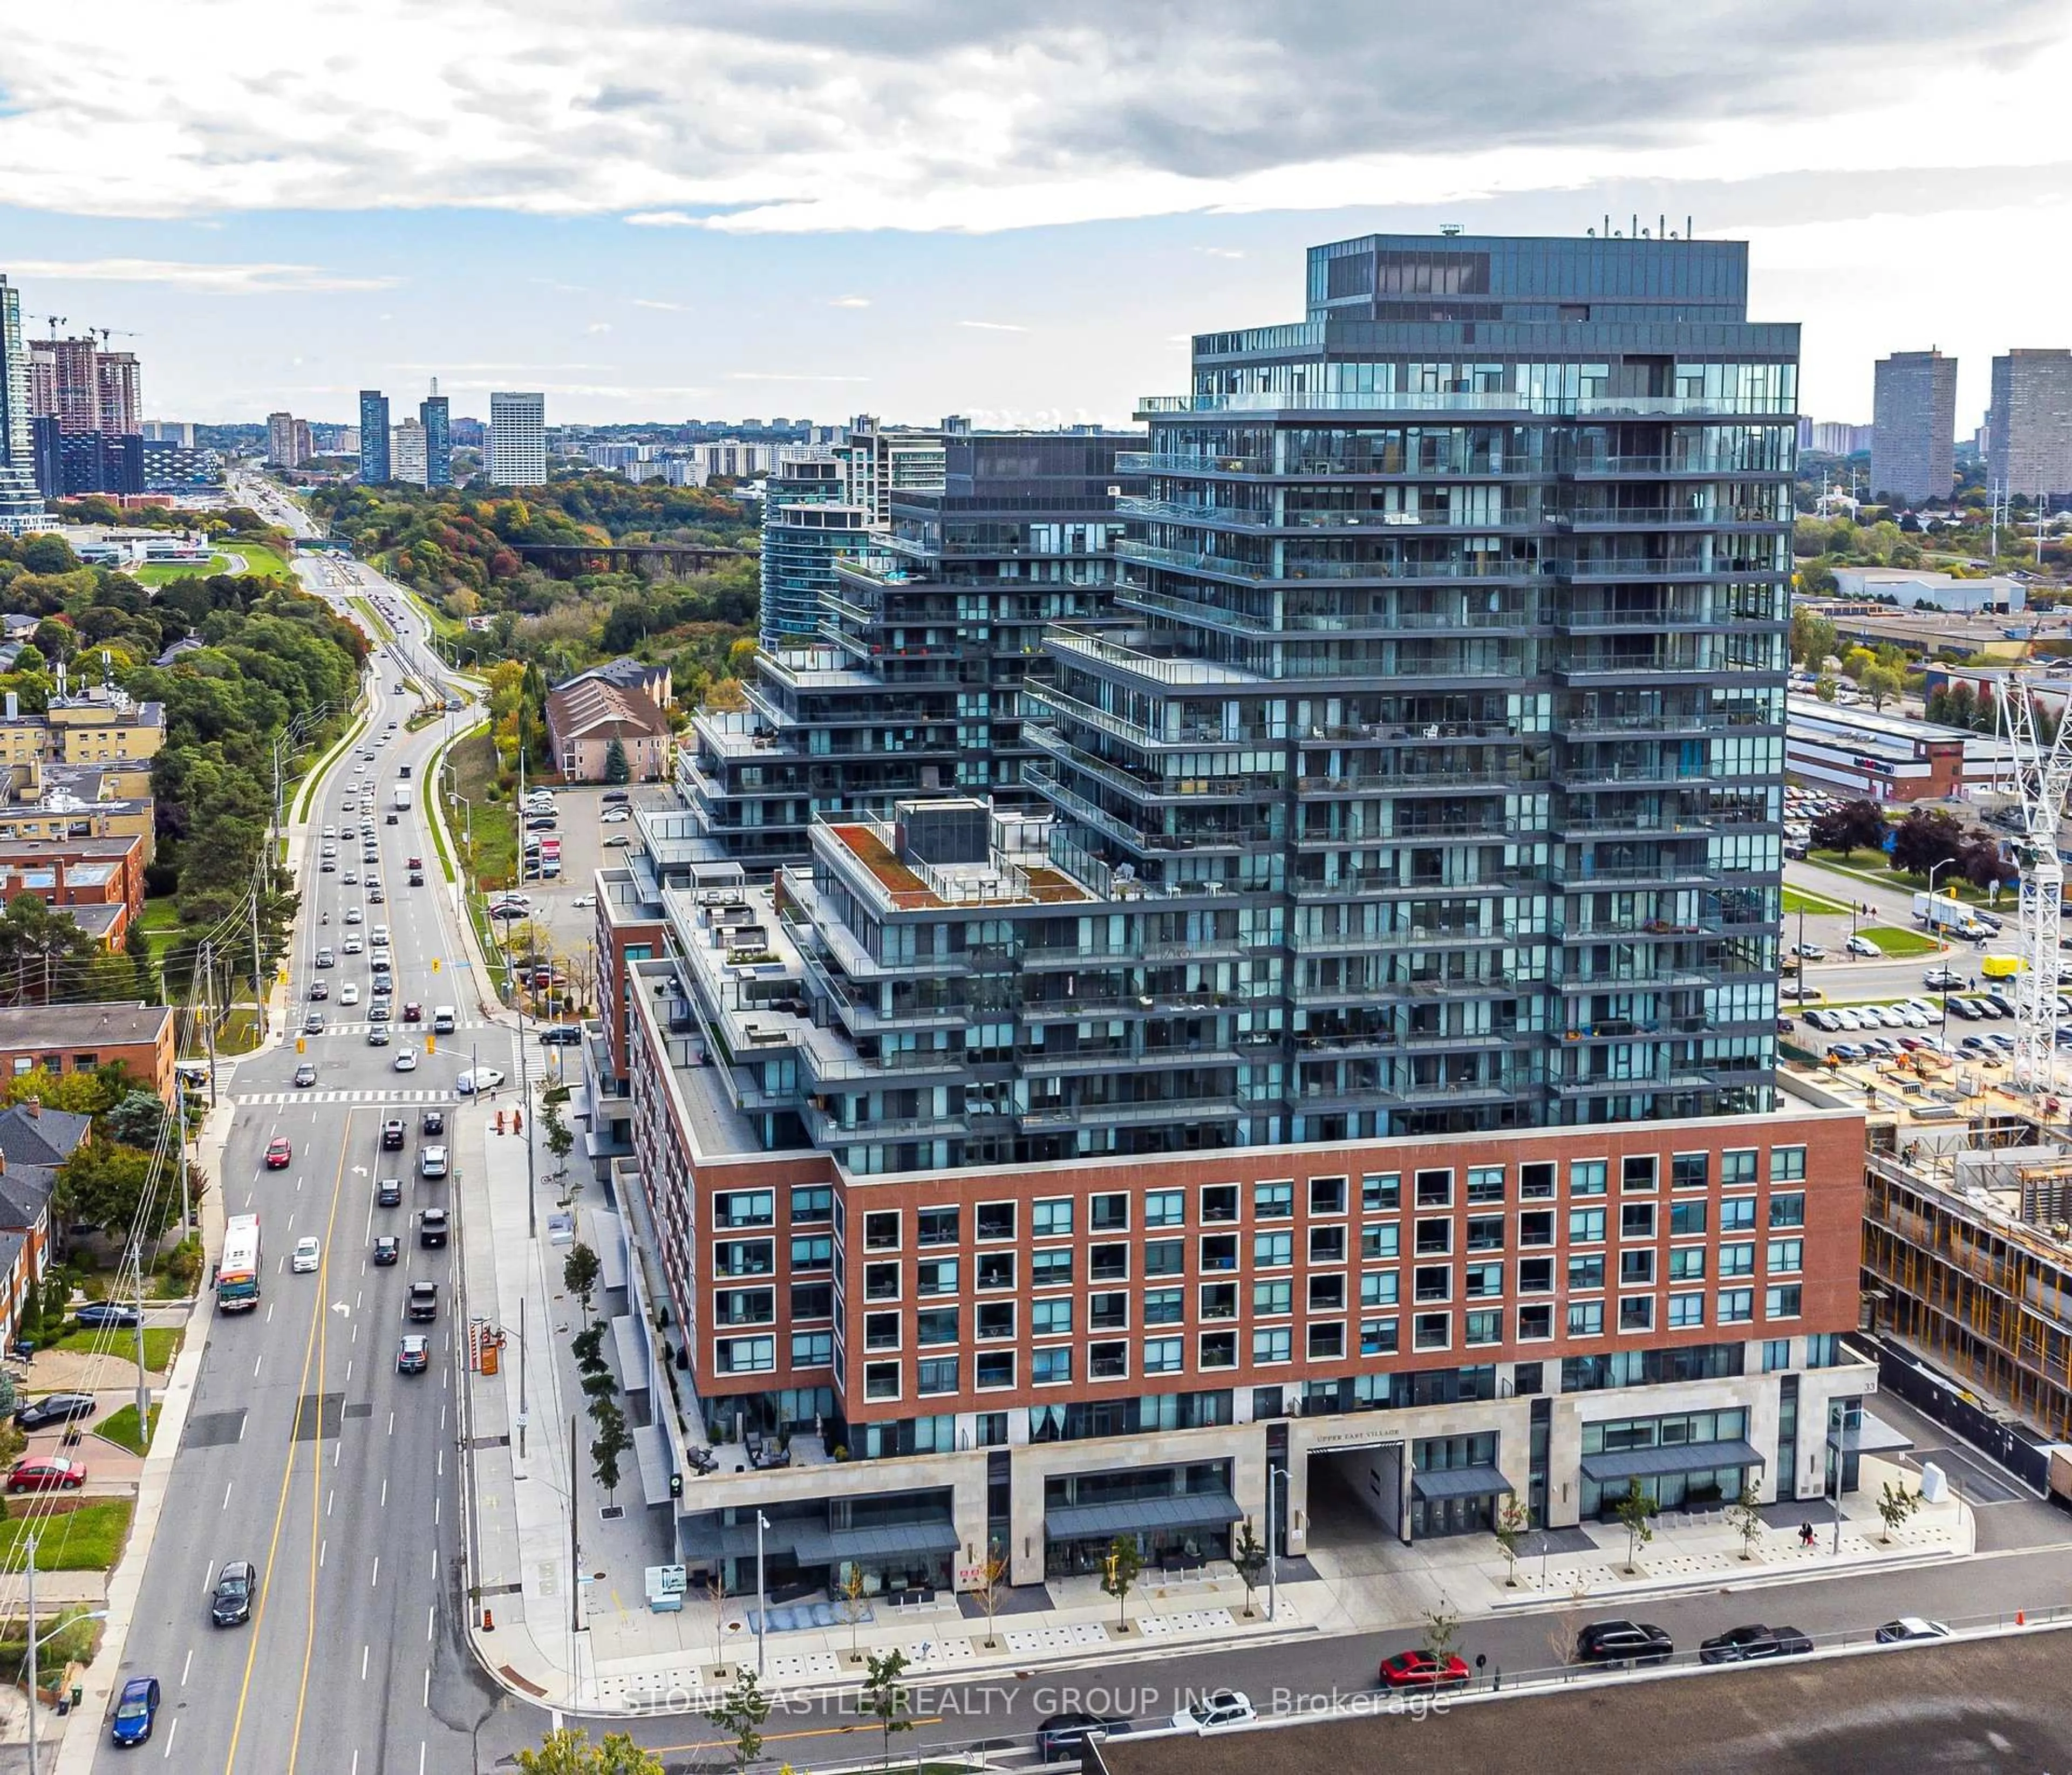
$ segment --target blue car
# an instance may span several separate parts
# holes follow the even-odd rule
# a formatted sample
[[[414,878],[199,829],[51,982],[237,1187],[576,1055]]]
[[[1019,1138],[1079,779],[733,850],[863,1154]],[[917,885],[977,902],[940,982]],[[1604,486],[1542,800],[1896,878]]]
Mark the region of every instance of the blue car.
[[[146,1742],[151,1736],[161,1699],[160,1683],[154,1677],[138,1677],[125,1682],[115,1708],[111,1728],[111,1740],[118,1746],[134,1746]]]

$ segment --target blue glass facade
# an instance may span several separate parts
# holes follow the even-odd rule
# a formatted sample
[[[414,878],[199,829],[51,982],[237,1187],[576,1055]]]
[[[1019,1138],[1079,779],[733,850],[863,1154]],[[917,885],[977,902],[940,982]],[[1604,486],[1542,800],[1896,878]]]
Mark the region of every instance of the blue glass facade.
[[[360,479],[362,485],[372,486],[384,483],[391,479],[389,403],[384,394],[375,390],[361,390],[360,395]]]
[[[426,485],[432,488],[452,485],[451,449],[449,397],[434,394],[420,403],[419,417],[425,434],[427,478]]]

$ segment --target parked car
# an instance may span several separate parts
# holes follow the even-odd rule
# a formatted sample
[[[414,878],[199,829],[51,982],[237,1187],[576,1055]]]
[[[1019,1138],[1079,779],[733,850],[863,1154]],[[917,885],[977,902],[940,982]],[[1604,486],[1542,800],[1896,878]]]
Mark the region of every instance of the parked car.
[[[227,1561],[220,1570],[212,1597],[211,1613],[212,1623],[220,1628],[239,1625],[249,1620],[257,1581],[256,1567],[247,1560]]]
[[[1848,954],[1869,959],[1881,959],[1883,952],[1874,941],[1860,935],[1853,934],[1846,939],[1844,947]]]
[[[1120,1716],[1095,1715],[1082,1711],[1069,1711],[1052,1715],[1042,1721],[1035,1736],[1040,1759],[1046,1762],[1079,1760],[1084,1746],[1131,1730],[1131,1721]]]
[[[111,1741],[119,1746],[130,1747],[142,1744],[151,1737],[161,1700],[161,1687],[158,1679],[149,1675],[128,1678],[121,1690],[112,1716],[110,1729]]]
[[[28,1457],[17,1461],[9,1472],[5,1488],[9,1494],[80,1489],[88,1477],[84,1463],[61,1457]]]
[[[540,1030],[537,1037],[540,1043],[545,1046],[574,1046],[581,1044],[583,1034],[579,1025],[549,1025]]]
[[[457,1093],[465,1095],[496,1089],[504,1081],[504,1072],[492,1067],[481,1067],[472,1070],[460,1073],[454,1082]]]
[[[51,1394],[23,1405],[15,1413],[15,1425],[25,1432],[92,1417],[97,1407],[92,1395],[75,1391]]]
[[[1701,1663],[1716,1664],[1773,1659],[1784,1657],[1810,1654],[1814,1648],[1810,1637],[1794,1627],[1752,1624],[1735,1628],[1703,1641],[1699,1654]]]
[[[278,1136],[270,1141],[265,1151],[265,1164],[267,1169],[285,1169],[292,1161],[292,1144],[286,1136]]]
[[[1171,1724],[1177,1731],[1202,1732],[1251,1724],[1258,1717],[1248,1696],[1240,1691],[1221,1690],[1194,1702],[1172,1715]]]
[[[1885,1623],[1876,1629],[1875,1639],[1877,1643],[1886,1644],[1942,1639],[1951,1636],[1951,1629],[1945,1624],[1923,1617],[1905,1617]]]
[[[1442,1658],[1426,1650],[1408,1650],[1381,1660],[1378,1678],[1382,1686],[1391,1690],[1435,1690],[1466,1686],[1470,1678],[1470,1669],[1466,1661],[1456,1654]]]
[[[127,1304],[109,1301],[88,1302],[80,1307],[75,1316],[77,1325],[81,1329],[133,1329],[141,1323],[141,1313],[138,1307]]]
[[[1576,1654],[1578,1662],[1613,1663],[1658,1664],[1668,1661],[1675,1654],[1672,1637],[1660,1626],[1620,1618],[1588,1624],[1578,1633]]]

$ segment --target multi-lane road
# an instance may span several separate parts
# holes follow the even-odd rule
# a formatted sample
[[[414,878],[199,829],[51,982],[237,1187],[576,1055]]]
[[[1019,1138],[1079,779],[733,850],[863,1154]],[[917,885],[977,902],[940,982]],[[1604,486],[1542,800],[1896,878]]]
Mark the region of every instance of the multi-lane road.
[[[391,791],[405,764],[419,785],[444,725],[409,736],[401,727],[413,702],[395,690],[402,674],[386,650],[378,653],[367,740],[333,767],[314,801],[301,880],[304,905],[290,957],[290,1026],[299,1029],[314,981],[328,984],[325,1031],[240,1062],[228,1086],[236,1109],[217,1185],[226,1214],[257,1213],[265,1240],[261,1300],[253,1313],[215,1317],[123,1657],[122,1675],[157,1675],[165,1700],[150,1755],[182,1769],[274,1775],[475,1769],[475,1732],[497,1695],[463,1645],[455,1368],[461,1350],[451,1291],[457,1251],[418,1248],[415,1211],[454,1193],[415,1178],[424,1110],[443,1107],[457,1164],[479,1159],[480,1136],[454,1085],[473,1049],[484,1064],[514,1070],[508,1032],[482,1024],[421,802],[396,811]],[[391,1046],[367,1044],[376,926],[389,930],[397,1020],[408,1001],[423,1005],[426,1025],[394,1024]],[[222,1561],[254,1560],[261,1584],[249,1625],[222,1630],[210,1625],[208,1594]],[[405,1290],[420,1277],[440,1285],[439,1317],[428,1328],[404,1324]],[[398,1338],[409,1329],[432,1333],[432,1362],[422,1375],[397,1372]],[[426,1054],[423,1033],[436,1003],[458,1005],[462,1027]],[[322,1241],[315,1274],[290,1272],[291,1248],[305,1235]],[[402,1153],[380,1151],[380,1122],[393,1113],[410,1130]],[[399,1264],[373,1267],[371,1241],[384,1231],[404,1240]],[[335,873],[318,868],[323,829],[340,828]],[[377,1178],[404,1179],[401,1207],[376,1206]],[[266,1169],[264,1152],[277,1136],[293,1143],[287,1167]],[[377,865],[362,862],[360,828],[369,820]],[[126,1765],[129,1755],[104,1745],[96,1767]],[[426,885],[408,887],[409,857],[423,859]],[[291,1082],[304,1059],[318,1069],[313,1088]],[[420,1055],[415,1071],[393,1070],[405,1046]],[[331,968],[314,965],[321,945],[339,951]],[[342,953],[348,933],[363,936],[361,954]],[[358,1005],[339,1004],[347,982],[359,987]],[[367,898],[377,874],[386,903]]]

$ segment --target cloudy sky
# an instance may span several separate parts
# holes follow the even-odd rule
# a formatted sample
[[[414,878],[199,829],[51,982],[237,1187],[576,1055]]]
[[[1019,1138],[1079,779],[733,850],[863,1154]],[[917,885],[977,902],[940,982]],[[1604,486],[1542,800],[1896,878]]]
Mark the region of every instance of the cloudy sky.
[[[484,412],[491,387],[544,388],[553,418],[968,414],[992,424],[1127,419],[1135,396],[1183,388],[1190,331],[1299,318],[1305,245],[1375,229],[1578,233],[1609,212],[1752,241],[1753,316],[1805,323],[1805,410],[1867,419],[1874,357],[1933,344],[1961,355],[1960,425],[1975,420],[1995,351],[2072,343],[2062,271],[2072,230],[2072,155],[2058,134],[2072,76],[2072,8],[2054,0],[100,0],[23,10],[0,63],[0,268],[23,288],[25,312],[134,333],[153,416],[231,421],[277,408],[342,420],[364,384],[411,396],[436,374],[463,412]]]

